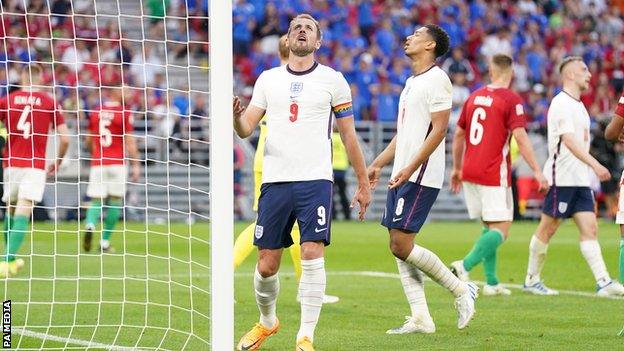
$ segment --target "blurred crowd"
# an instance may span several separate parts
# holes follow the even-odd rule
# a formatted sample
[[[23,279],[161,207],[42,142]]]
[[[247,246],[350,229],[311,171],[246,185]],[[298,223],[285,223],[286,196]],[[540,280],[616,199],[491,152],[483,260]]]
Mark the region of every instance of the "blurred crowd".
[[[136,13],[127,12],[122,1],[118,7],[115,1],[71,0],[2,0],[0,34],[0,79],[0,96],[6,95],[10,88],[19,84],[19,72],[24,67],[23,63],[38,62],[44,67],[45,85],[52,86],[68,120],[76,119],[78,127],[85,116],[84,112],[95,109],[107,97],[102,95],[100,87],[105,86],[119,87],[123,84],[130,87],[125,103],[126,109],[133,110],[138,131],[164,139],[172,138],[171,145],[181,147],[176,151],[183,157],[189,138],[208,141],[207,131],[208,98],[206,93],[190,92],[188,66],[208,68],[208,0],[167,1],[144,1],[145,8]],[[170,68],[180,67],[185,74]],[[166,156],[166,150],[162,150],[160,157]]]
[[[592,73],[592,87],[582,98],[592,116],[598,119],[612,111],[615,98],[624,87],[623,1],[589,0],[558,1],[548,0],[487,1],[483,0],[386,1],[378,0],[235,0],[234,5],[233,30],[237,77],[241,84],[251,86],[260,72],[278,64],[276,53],[278,36],[286,32],[290,18],[295,14],[303,12],[310,13],[318,19],[323,33],[323,45],[318,54],[318,61],[331,66],[342,72],[351,85],[359,120],[392,121],[396,120],[396,107],[401,88],[410,73],[408,62],[404,57],[403,44],[406,36],[410,35],[418,24],[435,23],[446,29],[451,38],[452,51],[440,60],[440,64],[451,76],[454,86],[454,110],[459,109],[470,92],[483,84],[487,79],[487,58],[496,53],[502,52],[512,55],[516,61],[514,87],[525,99],[531,122],[543,125],[549,100],[557,91],[556,64],[566,55],[579,55],[584,58]]]

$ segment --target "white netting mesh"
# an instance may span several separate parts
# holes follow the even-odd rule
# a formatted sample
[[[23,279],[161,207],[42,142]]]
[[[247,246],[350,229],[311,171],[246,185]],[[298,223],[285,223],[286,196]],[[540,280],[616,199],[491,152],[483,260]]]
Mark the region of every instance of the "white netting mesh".
[[[210,240],[208,232],[209,187],[208,72],[208,1],[144,0],[3,0],[1,9],[0,46],[0,95],[5,96],[9,89],[19,89],[18,75],[28,61],[40,63],[44,70],[44,81],[60,105],[70,132],[70,148],[60,171],[47,181],[43,202],[35,208],[31,229],[17,255],[27,263],[17,276],[0,281],[0,291],[4,299],[13,302],[13,349],[85,349],[89,348],[199,350],[208,349],[210,344]],[[140,153],[141,175],[139,182],[128,182],[122,217],[110,239],[117,252],[100,254],[98,248],[103,218],[95,231],[94,248],[89,252],[83,251],[84,215],[91,202],[86,196],[91,155],[84,142],[89,132],[87,115],[108,98],[105,87],[117,87],[126,84],[124,109],[133,112],[135,134]],[[53,161],[59,136],[49,138],[47,158]]]

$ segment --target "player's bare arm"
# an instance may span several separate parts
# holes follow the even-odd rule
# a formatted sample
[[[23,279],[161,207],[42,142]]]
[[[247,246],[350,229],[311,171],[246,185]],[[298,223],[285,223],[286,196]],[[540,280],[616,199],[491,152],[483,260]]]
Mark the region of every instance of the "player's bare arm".
[[[453,167],[451,175],[451,191],[456,194],[460,193],[461,188],[461,184],[463,157],[465,146],[465,130],[459,126],[457,126],[454,134],[452,146]]]
[[[605,139],[612,141],[620,141],[620,142],[624,141],[624,130],[623,132],[624,124],[624,117],[619,115],[615,114],[612,118],[610,122],[607,126],[605,130]]]
[[[443,140],[446,134],[451,109],[431,113],[431,121],[432,127],[431,131],[424,141],[422,146],[408,166],[398,172],[394,178],[389,181],[390,189],[396,188],[408,181],[412,174],[421,166],[424,161],[428,159],[438,146]]]
[[[395,152],[396,146],[396,134],[389,144],[375,159],[367,169],[368,178],[371,189],[375,189],[379,181],[381,174],[381,170],[394,159]]]
[[[135,136],[131,135],[124,135],[124,141],[131,164],[131,181],[135,183],[139,181],[141,168],[140,167],[140,156],[136,142]]]
[[[59,141],[57,156],[57,158],[54,163],[51,164],[48,169],[48,175],[54,175],[58,169],[68,149],[70,138],[69,139],[70,132],[66,124],[61,124],[55,127],[60,140]]]
[[[562,135],[561,134],[561,139],[566,147],[568,148],[573,155],[586,164],[591,167],[601,181],[608,181],[611,177],[610,171],[599,163],[597,160],[581,147],[577,141],[572,133],[567,133]]]
[[[520,153],[531,169],[533,170],[535,179],[539,182],[539,191],[544,193],[548,191],[549,187],[547,180],[543,174],[540,166],[536,160],[534,154],[533,148],[530,141],[526,131],[523,127],[518,127],[520,128],[515,128],[512,132],[513,136],[516,140]]]
[[[355,172],[358,182],[358,188],[351,203],[351,207],[354,207],[355,203],[358,202],[360,208],[359,213],[359,219],[363,220],[367,208],[371,201],[371,193],[366,170],[366,166],[363,154],[359,145],[354,125],[354,121],[352,117],[348,117],[344,118],[339,118],[336,120],[336,124],[347,153],[348,158]]]
[[[236,95],[233,99],[233,106],[234,128],[239,137],[246,138],[250,136],[259,123],[261,119],[265,114],[265,110],[255,106],[251,105],[246,108],[242,105],[239,97]]]

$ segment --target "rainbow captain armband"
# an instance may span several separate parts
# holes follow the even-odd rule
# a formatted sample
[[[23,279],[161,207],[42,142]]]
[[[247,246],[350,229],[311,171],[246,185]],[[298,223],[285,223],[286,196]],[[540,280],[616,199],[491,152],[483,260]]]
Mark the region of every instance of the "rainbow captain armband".
[[[352,102],[346,102],[348,103],[341,104],[334,107],[333,106],[333,111],[337,119],[340,118],[346,117],[353,116],[353,113]]]

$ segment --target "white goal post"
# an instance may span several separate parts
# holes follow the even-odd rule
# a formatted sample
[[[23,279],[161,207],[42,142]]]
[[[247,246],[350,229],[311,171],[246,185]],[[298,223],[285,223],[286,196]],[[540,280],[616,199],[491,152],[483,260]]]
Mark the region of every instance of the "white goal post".
[[[211,1],[210,2],[210,99],[211,145],[210,165],[211,181],[210,215],[211,221],[211,290],[212,294],[211,313],[211,338],[213,351],[233,350],[233,311],[233,263],[233,151],[232,96],[233,91],[232,44],[232,1]]]

